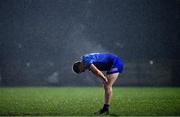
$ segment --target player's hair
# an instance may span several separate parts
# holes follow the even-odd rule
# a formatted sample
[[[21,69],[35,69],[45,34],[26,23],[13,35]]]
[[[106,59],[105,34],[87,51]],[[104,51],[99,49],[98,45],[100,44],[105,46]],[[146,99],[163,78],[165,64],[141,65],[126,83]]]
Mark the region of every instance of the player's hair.
[[[80,72],[79,65],[82,63],[78,61],[79,62],[74,63],[73,67],[73,71],[79,74]]]

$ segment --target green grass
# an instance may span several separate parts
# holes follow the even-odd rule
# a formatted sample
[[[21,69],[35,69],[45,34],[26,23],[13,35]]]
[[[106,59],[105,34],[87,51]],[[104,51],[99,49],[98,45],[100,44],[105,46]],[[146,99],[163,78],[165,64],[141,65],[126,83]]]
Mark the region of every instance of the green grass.
[[[103,101],[103,89],[96,87],[92,88],[88,87],[75,88],[71,87],[62,88],[34,87],[22,87],[20,88],[0,88],[0,115],[50,115],[67,116],[65,115],[72,116],[91,116],[96,111],[102,107]],[[116,115],[120,116],[129,115],[148,115],[152,116],[154,115],[158,115],[165,116],[163,115],[173,116],[180,115],[180,88],[141,88],[129,87],[119,88],[115,87],[113,90],[113,98],[110,110],[111,115]]]

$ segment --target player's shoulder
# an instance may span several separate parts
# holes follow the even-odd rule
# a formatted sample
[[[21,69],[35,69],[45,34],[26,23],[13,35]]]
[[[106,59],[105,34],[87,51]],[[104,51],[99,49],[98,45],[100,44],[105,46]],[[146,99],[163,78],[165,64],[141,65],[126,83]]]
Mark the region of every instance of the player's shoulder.
[[[101,53],[98,55],[103,56],[110,56],[115,57],[118,56],[112,53]]]
[[[89,53],[87,54],[83,55],[85,56],[92,56],[102,54],[100,53]]]
[[[109,56],[113,57],[118,56],[112,53],[89,53],[84,55],[80,58],[92,58],[96,56],[97,57],[102,57]]]

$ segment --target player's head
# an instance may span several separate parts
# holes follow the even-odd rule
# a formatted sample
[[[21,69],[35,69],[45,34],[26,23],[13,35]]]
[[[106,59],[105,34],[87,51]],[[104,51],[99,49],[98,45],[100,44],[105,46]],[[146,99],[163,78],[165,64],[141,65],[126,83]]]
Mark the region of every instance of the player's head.
[[[78,74],[85,71],[84,66],[83,68],[83,63],[79,61],[77,62],[75,62],[73,66],[73,71]]]

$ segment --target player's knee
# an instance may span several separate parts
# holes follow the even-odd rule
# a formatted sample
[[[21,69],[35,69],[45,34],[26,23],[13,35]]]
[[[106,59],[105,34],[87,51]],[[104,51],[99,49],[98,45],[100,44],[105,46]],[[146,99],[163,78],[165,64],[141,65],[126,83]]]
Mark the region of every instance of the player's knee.
[[[112,85],[107,85],[109,84],[105,85],[104,86],[105,91],[110,92],[108,93],[112,92]]]

